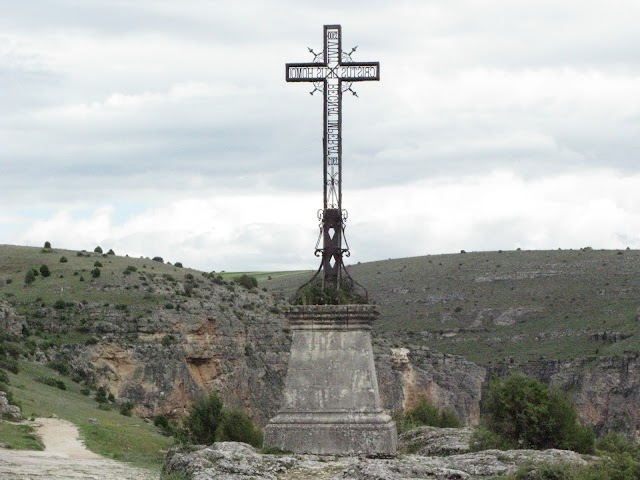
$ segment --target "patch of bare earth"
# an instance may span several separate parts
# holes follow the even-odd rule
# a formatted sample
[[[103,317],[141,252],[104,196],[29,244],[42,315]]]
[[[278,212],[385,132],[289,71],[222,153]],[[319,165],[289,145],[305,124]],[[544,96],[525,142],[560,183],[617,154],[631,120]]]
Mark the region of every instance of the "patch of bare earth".
[[[149,480],[158,478],[158,474],[103,457],[88,450],[80,440],[77,427],[69,422],[59,419],[47,418],[49,419],[38,419],[34,424],[37,434],[41,437],[45,447],[45,451],[33,451],[0,449],[0,478],[4,480],[35,480],[39,479],[56,480],[83,479],[118,480]]]

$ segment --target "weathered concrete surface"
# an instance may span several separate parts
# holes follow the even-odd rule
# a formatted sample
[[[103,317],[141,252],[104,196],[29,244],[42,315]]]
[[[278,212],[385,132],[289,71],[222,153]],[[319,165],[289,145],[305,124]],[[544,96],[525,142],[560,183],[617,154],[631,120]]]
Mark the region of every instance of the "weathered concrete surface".
[[[287,375],[285,382],[283,405],[278,415],[271,420],[265,429],[265,445],[299,453],[328,454],[364,454],[395,455],[397,440],[395,425],[381,405],[370,335],[371,325],[377,313],[373,305],[352,305],[330,306],[294,306],[287,315],[293,331],[293,337]]]

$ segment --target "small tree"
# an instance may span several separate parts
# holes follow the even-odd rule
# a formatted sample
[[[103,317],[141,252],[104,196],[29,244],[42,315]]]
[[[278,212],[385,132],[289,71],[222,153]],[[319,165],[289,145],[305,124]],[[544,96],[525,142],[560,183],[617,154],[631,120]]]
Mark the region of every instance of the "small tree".
[[[28,270],[25,276],[24,283],[28,286],[32,284],[35,281],[36,277],[33,271],[32,269]]]
[[[106,253],[109,255],[115,255],[115,251],[114,253],[113,249],[108,249],[110,250]]]
[[[484,407],[486,425],[489,430],[497,434],[514,448],[535,448],[539,449],[556,448],[574,450],[581,453],[592,453],[594,446],[595,436],[589,427],[579,425],[576,407],[558,389],[551,389],[539,381],[516,372],[504,380],[495,379],[491,382]]]
[[[91,274],[93,278],[97,278],[100,277],[101,272],[99,268],[97,267],[91,271]]]
[[[184,422],[184,426],[188,439],[195,443],[209,445],[215,442],[216,438],[216,431],[222,420],[222,413],[223,403],[217,393],[213,392],[206,396],[199,398],[191,407],[188,415]]]
[[[68,261],[67,257],[63,256],[62,256],[59,261],[61,263],[67,263]]]
[[[51,243],[49,241],[45,241],[44,246],[45,249],[51,249],[52,247],[51,248]]]
[[[47,265],[43,264],[40,268],[39,270],[42,277],[49,277],[51,274],[49,267]]]
[[[103,252],[102,248],[99,246],[97,246],[94,250],[95,254],[96,253],[102,254]]]

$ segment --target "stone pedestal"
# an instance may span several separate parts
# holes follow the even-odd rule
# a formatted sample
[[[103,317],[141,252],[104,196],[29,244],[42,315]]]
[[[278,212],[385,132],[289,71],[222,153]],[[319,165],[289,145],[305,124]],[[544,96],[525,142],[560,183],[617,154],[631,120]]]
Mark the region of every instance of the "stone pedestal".
[[[297,453],[353,455],[357,454],[390,456],[396,454],[397,436],[395,423],[381,408],[370,333],[372,323],[377,313],[373,305],[293,306],[287,314],[293,333],[293,338],[284,392],[283,406],[277,415],[270,421],[265,430],[265,446],[279,448]]]

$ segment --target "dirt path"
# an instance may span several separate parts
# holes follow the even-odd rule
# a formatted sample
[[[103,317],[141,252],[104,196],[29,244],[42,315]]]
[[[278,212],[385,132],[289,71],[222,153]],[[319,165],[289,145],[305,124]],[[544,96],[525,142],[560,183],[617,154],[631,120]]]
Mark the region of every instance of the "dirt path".
[[[105,458],[90,451],[84,446],[80,439],[77,427],[69,422],[59,419],[37,419],[34,425],[39,425],[36,431],[41,437],[45,446],[45,451],[25,451],[0,449],[0,480],[36,480],[40,479],[61,480],[79,479],[114,480],[157,480],[158,475],[143,469],[138,469],[116,461]]]

